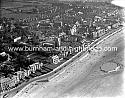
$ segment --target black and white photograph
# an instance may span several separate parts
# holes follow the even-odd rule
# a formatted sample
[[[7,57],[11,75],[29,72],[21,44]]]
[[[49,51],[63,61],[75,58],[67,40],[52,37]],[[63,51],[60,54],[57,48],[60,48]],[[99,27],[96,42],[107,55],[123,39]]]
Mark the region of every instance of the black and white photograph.
[[[125,56],[125,0],[1,0],[0,3],[0,98],[125,98],[125,75],[124,71],[125,61],[124,54]]]

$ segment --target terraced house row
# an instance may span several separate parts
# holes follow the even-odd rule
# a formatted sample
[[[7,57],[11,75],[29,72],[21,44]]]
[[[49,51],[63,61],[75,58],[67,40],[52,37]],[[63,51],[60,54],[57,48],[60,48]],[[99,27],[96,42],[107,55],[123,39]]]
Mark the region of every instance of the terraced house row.
[[[8,78],[2,77],[1,77],[0,81],[1,80],[0,84],[3,92],[7,90],[9,90],[16,86],[20,81],[20,80],[26,78],[24,77],[28,77],[31,73],[35,73],[36,70],[40,70],[43,65],[43,63],[35,63],[31,65],[30,65],[28,70],[24,70],[15,72],[16,74],[17,75],[12,75],[12,77],[6,77]]]

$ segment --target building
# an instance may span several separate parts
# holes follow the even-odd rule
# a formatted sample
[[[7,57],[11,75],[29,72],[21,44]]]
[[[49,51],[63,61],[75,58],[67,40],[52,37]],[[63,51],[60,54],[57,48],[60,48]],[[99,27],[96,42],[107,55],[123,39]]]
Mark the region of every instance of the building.
[[[54,64],[58,64],[60,61],[59,57],[57,56],[59,55],[55,55],[51,57],[53,58],[52,59]]]
[[[35,73],[35,71],[41,69],[41,68],[43,65],[43,63],[37,63],[39,62],[35,63],[31,65],[30,64],[30,68],[31,72]]]
[[[98,32],[92,32],[93,38],[94,39],[98,38],[99,37]]]
[[[75,33],[77,30],[77,26],[75,24],[70,31],[71,31],[71,35],[75,35]]]
[[[0,83],[1,87],[3,92],[9,90],[13,87],[19,82],[18,77],[19,76],[14,75],[10,78],[8,77],[6,78],[2,77]]]
[[[97,31],[97,32],[99,36],[99,37],[103,35],[104,35],[105,31],[105,29],[101,29]]]
[[[14,39],[14,42],[16,42],[22,39],[20,38],[22,37],[18,37]]]
[[[63,57],[64,58],[68,56],[70,49],[69,51],[65,51],[62,53]],[[73,52],[72,50],[71,52]]]
[[[31,74],[31,70],[24,70],[24,74],[26,78],[27,77]]]
[[[121,23],[117,22],[113,24],[112,27],[114,28],[118,28],[120,24]]]
[[[34,73],[37,69],[41,69],[41,68],[43,65],[43,63],[35,63],[31,65],[30,64],[30,69],[29,70],[19,71],[16,72],[17,75],[13,75],[11,78],[7,77],[7,78],[4,77],[0,78],[0,83],[2,91],[10,90],[10,89],[20,82],[20,80],[26,78],[24,77],[28,77],[31,73],[32,71]]]
[[[62,39],[61,40],[65,42],[79,42],[83,39],[82,36],[72,35],[67,36],[62,37]]]
[[[55,47],[60,47],[61,45],[61,38],[59,37],[57,38],[55,38]]]
[[[2,90],[3,91],[5,91],[9,89],[9,86],[10,78],[6,78],[2,77],[0,82]]]
[[[70,28],[71,35],[75,35],[75,34],[77,31],[80,25],[78,21],[77,21],[71,29]]]
[[[99,16],[95,16],[94,19],[94,21],[101,21],[103,19]]]
[[[16,83],[17,84],[19,82],[18,77],[15,75],[14,74],[10,80],[9,85],[9,87],[14,87]]]
[[[55,41],[52,41],[48,42],[42,42],[42,46],[45,47],[55,47]]]
[[[18,79],[19,80],[24,79],[25,76],[24,71],[18,71],[16,72]]]

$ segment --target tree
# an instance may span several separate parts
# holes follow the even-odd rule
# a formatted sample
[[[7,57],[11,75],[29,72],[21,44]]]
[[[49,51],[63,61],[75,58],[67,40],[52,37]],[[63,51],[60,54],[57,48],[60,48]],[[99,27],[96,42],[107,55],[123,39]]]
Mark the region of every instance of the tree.
[[[17,56],[17,57],[14,62],[19,65],[17,66],[20,68],[22,68],[27,69],[29,65],[33,64],[35,62],[33,60],[29,59],[26,57],[22,55],[21,55]],[[18,69],[18,68],[17,67],[17,69]]]
[[[12,62],[6,62],[5,64],[1,64],[0,69],[0,73],[1,71],[6,78],[7,76],[8,78],[9,74],[14,74],[15,70],[14,72],[14,68],[11,63]]]

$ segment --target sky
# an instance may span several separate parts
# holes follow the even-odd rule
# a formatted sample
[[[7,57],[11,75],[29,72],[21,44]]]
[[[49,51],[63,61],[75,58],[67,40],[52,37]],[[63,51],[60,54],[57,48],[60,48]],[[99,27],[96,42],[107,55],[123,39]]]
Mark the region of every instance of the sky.
[[[113,0],[112,3],[113,4],[120,6],[125,8],[125,0]]]

